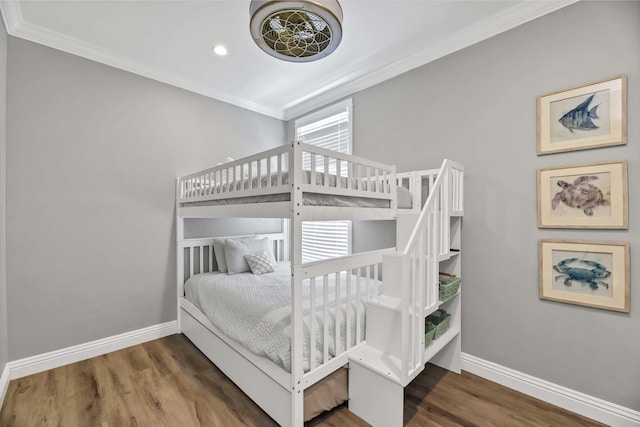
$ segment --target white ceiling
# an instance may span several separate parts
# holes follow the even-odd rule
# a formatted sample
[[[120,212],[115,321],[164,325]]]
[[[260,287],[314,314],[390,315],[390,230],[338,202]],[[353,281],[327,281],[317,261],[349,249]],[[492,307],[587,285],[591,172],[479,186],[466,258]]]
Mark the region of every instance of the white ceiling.
[[[340,0],[344,14],[342,45],[329,57],[310,63],[288,63],[268,56],[255,45],[249,34],[249,0],[169,1],[59,1],[1,0],[0,7],[9,34],[72,53],[252,110],[285,120],[377,83],[575,2],[575,0],[537,1]],[[226,57],[220,57],[211,53],[212,46],[219,43],[224,44],[230,52]]]

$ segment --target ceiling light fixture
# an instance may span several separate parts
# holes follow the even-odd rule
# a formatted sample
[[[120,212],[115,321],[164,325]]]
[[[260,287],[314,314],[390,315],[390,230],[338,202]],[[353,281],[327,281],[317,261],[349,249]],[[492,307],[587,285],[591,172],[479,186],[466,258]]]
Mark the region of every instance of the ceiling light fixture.
[[[327,56],[337,48],[342,38],[342,22],[343,16],[341,7],[337,0],[327,1],[297,1],[275,0],[266,1],[252,0],[250,6],[250,27],[252,38],[261,49],[270,55],[279,59],[292,62],[311,62]]]

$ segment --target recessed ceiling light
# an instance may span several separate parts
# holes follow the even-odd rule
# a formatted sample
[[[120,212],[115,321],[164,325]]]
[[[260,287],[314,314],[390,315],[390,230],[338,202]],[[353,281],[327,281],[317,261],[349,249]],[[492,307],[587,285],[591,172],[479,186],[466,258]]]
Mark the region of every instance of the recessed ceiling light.
[[[224,56],[228,54],[226,47],[222,45],[215,45],[213,49],[214,53],[220,56]]]

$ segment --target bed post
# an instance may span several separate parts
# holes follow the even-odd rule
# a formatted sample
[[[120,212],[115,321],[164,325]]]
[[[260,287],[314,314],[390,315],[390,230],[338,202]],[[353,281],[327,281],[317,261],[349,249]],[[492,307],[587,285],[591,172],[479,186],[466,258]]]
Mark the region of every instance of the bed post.
[[[301,270],[302,260],[302,219],[301,210],[303,202],[301,188],[293,185],[302,183],[302,148],[299,141],[294,141],[291,146],[291,150],[289,154],[289,169],[291,189],[290,251],[292,276],[292,307],[291,376],[291,423],[292,427],[303,427],[303,398],[304,384],[302,384],[303,374],[303,359],[302,290],[302,274]]]
[[[177,332],[182,333],[181,320],[181,314],[180,301],[184,294],[184,251],[182,248],[181,243],[184,238],[184,218],[180,216],[180,200],[181,196],[180,185],[180,179],[179,176],[176,180],[176,244],[177,270],[176,274],[177,282],[177,301],[176,299],[177,306],[177,310],[176,314],[177,318]]]
[[[286,260],[291,262],[291,240],[290,236],[291,230],[291,218],[283,218],[281,228],[283,235],[283,243],[282,260]]]

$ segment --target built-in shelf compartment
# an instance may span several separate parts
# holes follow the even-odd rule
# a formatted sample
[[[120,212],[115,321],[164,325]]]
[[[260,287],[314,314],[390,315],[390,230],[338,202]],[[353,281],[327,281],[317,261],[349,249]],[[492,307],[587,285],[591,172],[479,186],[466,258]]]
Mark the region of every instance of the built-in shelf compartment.
[[[448,260],[459,255],[460,254],[460,250],[452,249],[447,253],[443,254],[438,257],[438,262],[440,262]]]
[[[449,329],[440,337],[432,342],[424,351],[424,360],[429,361],[433,358],[438,359],[439,354],[452,354],[447,352],[451,349],[458,348],[453,346],[460,346],[459,342],[461,333],[461,316],[462,282],[456,293],[445,300],[438,301],[438,309],[444,310],[451,315],[450,324]],[[444,272],[461,277],[461,264],[462,260],[461,249],[462,212],[450,212],[449,243],[450,248],[448,252],[438,257],[438,267],[440,272]],[[452,366],[457,372],[456,362]]]
[[[460,328],[451,326],[442,336],[432,342],[429,346],[425,348],[425,360],[429,360],[433,357],[439,352],[448,344],[457,337],[460,332]]]
[[[460,295],[461,289],[459,288],[457,292],[453,295],[445,300],[439,300],[439,304],[441,308],[444,304],[445,305],[450,302],[456,298]]]

